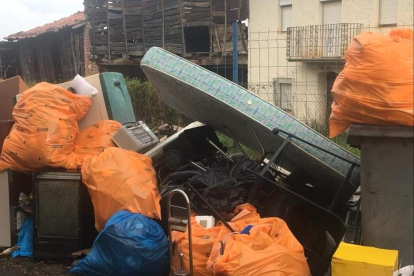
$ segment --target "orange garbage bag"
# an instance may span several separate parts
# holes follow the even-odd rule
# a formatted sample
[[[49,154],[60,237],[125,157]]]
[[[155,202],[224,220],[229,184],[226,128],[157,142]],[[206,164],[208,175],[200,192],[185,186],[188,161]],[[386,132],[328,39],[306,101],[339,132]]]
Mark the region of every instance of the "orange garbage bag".
[[[92,103],[92,99],[90,97],[73,94],[66,90],[58,86],[47,83],[40,83],[22,93],[21,98],[13,110],[13,116],[15,123],[9,135],[5,140],[0,158],[0,169],[12,169],[18,171],[27,173],[36,171],[44,167],[63,167],[69,169],[75,169],[81,165],[81,161],[75,153],[75,139],[79,132],[77,121],[83,117],[88,111]]]
[[[83,182],[87,187],[93,203],[95,218],[95,226],[98,231],[102,230],[107,220],[116,212],[120,210],[125,210],[134,213],[139,213],[147,217],[157,219],[161,219],[161,214],[159,202],[160,196],[157,186],[156,173],[152,165],[152,160],[147,156],[139,154],[135,152],[114,147],[109,148],[97,155],[85,158],[82,167],[82,176]]]
[[[75,141],[75,153],[82,159],[88,155],[93,154],[98,154],[102,152],[107,148],[112,147],[116,147],[112,140],[113,135],[123,126],[118,122],[110,120],[105,120],[96,123],[82,130],[76,138]]]
[[[413,31],[409,29],[395,29],[387,35],[374,33],[364,33],[355,37],[349,46],[345,54],[346,60],[345,68],[338,76],[332,88],[333,101],[330,119],[330,138],[334,137],[345,131],[351,123],[375,125],[393,125],[414,126],[413,65]]]
[[[255,209],[249,208],[244,208],[230,223],[234,230],[240,232],[248,225],[252,226],[249,234],[232,233],[226,227],[222,227],[210,255],[207,265],[213,275],[220,276],[228,275],[235,276],[253,275],[258,276],[262,275],[283,276],[310,276],[310,271],[304,253],[304,249],[291,232],[286,224],[283,220],[276,218],[260,218]]]
[[[194,215],[191,220],[193,259],[193,268],[194,276],[210,276],[210,273],[206,266],[212,249],[214,244],[221,229],[221,226],[218,226],[207,229],[204,228],[196,221]],[[189,254],[188,256],[189,249],[188,232],[183,233],[174,231],[172,234],[172,239],[175,244],[174,251],[174,264],[179,266],[180,262],[180,253],[184,253],[184,261],[185,271],[189,271]],[[176,271],[179,271],[180,267],[175,267]]]

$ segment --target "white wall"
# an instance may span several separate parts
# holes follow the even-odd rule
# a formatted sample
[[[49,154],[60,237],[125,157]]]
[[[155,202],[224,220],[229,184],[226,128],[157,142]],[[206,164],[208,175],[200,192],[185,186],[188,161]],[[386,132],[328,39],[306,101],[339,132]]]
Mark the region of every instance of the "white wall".
[[[344,63],[340,61],[332,63],[320,62],[289,62],[286,58],[286,32],[280,32],[280,9],[278,0],[250,0],[249,33],[249,58],[248,67],[249,89],[269,102],[274,103],[274,93],[273,80],[279,78],[291,78],[294,83],[292,87],[292,97],[293,107],[292,114],[300,120],[314,120],[325,122],[326,118],[327,95],[326,86],[326,73],[331,71],[338,73],[342,70]],[[342,23],[363,23],[363,31],[370,31],[388,33],[392,27],[379,27],[379,6],[380,0],[342,0]],[[293,0],[292,13],[292,26],[322,25],[322,3],[318,0]],[[398,4],[398,25],[413,25],[413,0],[397,0]]]

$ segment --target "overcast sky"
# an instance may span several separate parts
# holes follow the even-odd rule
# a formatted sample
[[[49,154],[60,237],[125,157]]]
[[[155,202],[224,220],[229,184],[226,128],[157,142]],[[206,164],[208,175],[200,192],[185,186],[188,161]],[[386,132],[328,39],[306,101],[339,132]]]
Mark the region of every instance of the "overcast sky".
[[[83,10],[83,0],[0,0],[0,41],[4,37],[17,32],[30,30],[35,27],[50,23],[59,19],[73,14],[77,12]]]

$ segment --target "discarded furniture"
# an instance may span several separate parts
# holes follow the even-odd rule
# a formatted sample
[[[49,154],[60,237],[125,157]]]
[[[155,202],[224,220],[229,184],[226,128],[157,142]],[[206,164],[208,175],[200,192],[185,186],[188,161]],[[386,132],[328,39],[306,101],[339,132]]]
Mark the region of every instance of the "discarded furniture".
[[[361,149],[361,178],[362,220],[363,244],[382,248],[398,250],[403,266],[413,264],[414,257],[413,222],[413,203],[414,197],[413,193],[414,143],[414,127],[388,126],[351,125],[348,134],[348,144]]]
[[[72,253],[92,246],[94,240],[97,234],[94,225],[94,214],[91,199],[85,186],[82,181],[80,172],[54,171],[35,173],[33,177],[34,183],[34,222],[35,226],[34,235],[34,258],[59,259],[70,259]]]

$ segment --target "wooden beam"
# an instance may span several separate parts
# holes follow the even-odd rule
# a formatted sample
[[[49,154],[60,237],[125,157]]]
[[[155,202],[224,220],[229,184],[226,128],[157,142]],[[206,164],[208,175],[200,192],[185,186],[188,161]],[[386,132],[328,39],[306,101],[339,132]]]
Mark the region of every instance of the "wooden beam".
[[[183,4],[183,0],[179,0],[179,2],[180,8],[179,6],[180,18],[181,29],[182,39],[182,56],[185,57],[186,55],[186,45],[185,41],[184,24],[183,20],[184,21],[183,17],[184,11]]]
[[[216,24],[215,26],[214,24],[214,31],[215,39],[217,43],[218,51],[221,52],[222,52],[221,43],[217,28]]]
[[[110,25],[109,8],[109,1],[111,0],[108,0],[106,1],[107,5],[107,55],[108,59],[111,59],[110,40]]]
[[[142,36],[142,40],[144,51],[145,54],[147,50],[146,45],[145,38],[145,34],[144,29],[145,31],[144,22],[144,0],[141,0],[141,26]]]
[[[224,2],[224,12],[225,12],[224,14],[225,20],[224,35],[222,53],[223,57],[224,56],[226,48],[227,42],[227,0],[223,0]]]
[[[210,24],[209,29],[210,45],[210,57],[212,56],[213,50],[213,0],[210,0]]]
[[[109,60],[105,58],[101,58],[96,61],[98,65],[104,65],[102,66],[109,65],[140,65],[141,59],[143,59],[139,57],[135,58],[130,57],[129,59],[122,58],[118,58]],[[228,61],[225,61],[226,57],[218,57],[214,58],[206,57],[198,57],[200,58],[195,58],[187,59],[190,61],[198,65],[205,66],[220,66],[225,64],[229,65]],[[239,56],[239,65],[247,65],[248,61],[247,55],[243,55]]]
[[[124,0],[121,0],[122,10],[122,16],[123,28],[124,36],[125,46],[126,58],[128,58],[129,57],[128,42],[126,29],[125,14],[124,4]]]
[[[95,8],[94,1],[91,1],[92,5],[92,33],[93,39],[92,37],[93,42],[92,49],[92,54],[94,60],[96,57],[96,39],[95,22]],[[89,37],[88,39],[90,39],[90,34]],[[91,31],[90,29],[89,31]],[[62,69],[63,71],[63,68]]]
[[[78,73],[78,69],[76,59],[75,53],[73,45],[74,41],[73,35],[73,31],[71,29],[70,31],[70,40],[69,40],[71,51],[72,54],[75,74],[76,76]]]
[[[164,0],[161,0],[162,8],[162,48],[165,49],[165,13]]]

